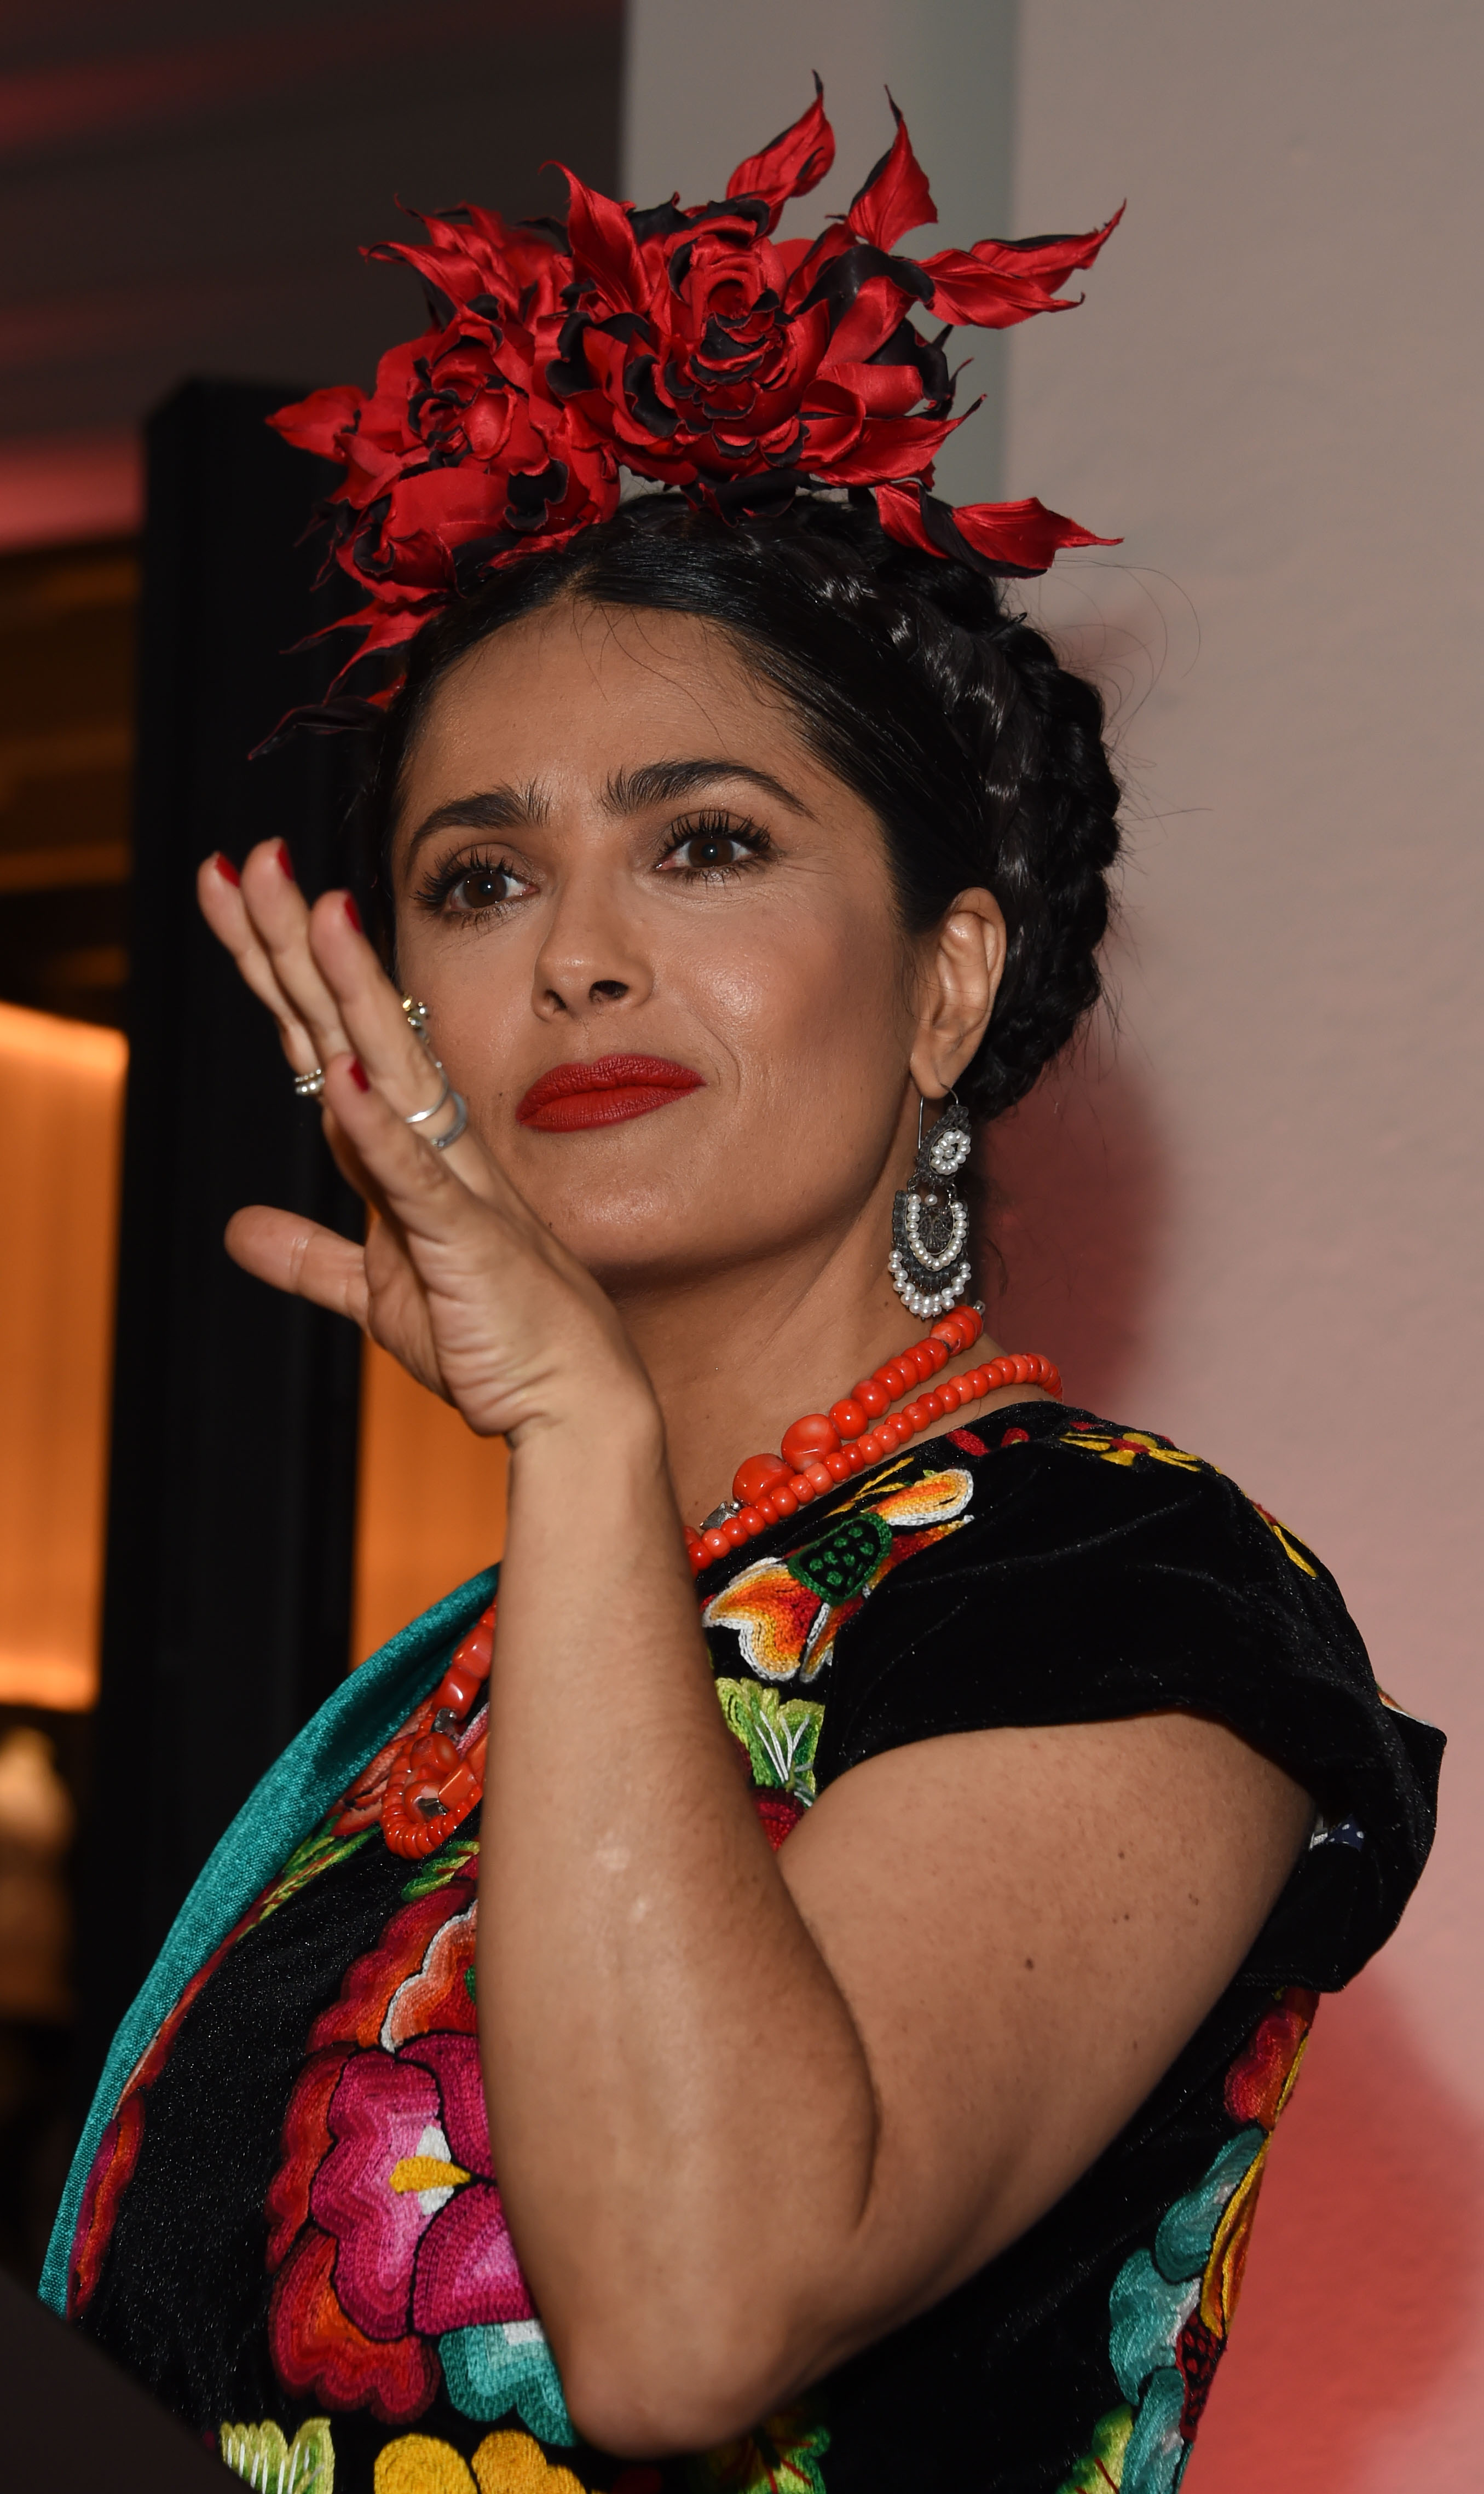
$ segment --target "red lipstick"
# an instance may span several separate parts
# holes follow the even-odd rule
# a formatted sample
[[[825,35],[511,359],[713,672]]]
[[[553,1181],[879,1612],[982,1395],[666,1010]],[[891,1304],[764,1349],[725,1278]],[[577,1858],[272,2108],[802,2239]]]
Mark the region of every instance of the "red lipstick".
[[[674,1061],[630,1054],[614,1054],[589,1062],[567,1062],[554,1067],[531,1085],[515,1110],[517,1123],[542,1131],[566,1132],[614,1124],[650,1113],[705,1085],[702,1076]]]

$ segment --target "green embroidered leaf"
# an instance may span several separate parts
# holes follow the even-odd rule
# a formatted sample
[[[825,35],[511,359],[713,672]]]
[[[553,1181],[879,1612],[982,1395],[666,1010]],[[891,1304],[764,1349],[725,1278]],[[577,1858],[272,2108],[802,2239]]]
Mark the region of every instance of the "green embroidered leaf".
[[[342,1838],[336,1838],[330,1830],[322,1829],[301,1842],[286,1863],[263,1904],[258,1920],[265,1919],[308,1884],[317,1875],[347,1858],[365,1842],[372,1830],[366,1830]]]
[[[825,1711],[821,1701],[781,1697],[775,1689],[747,1680],[718,1678],[715,1688],[728,1727],[747,1748],[754,1781],[760,1788],[780,1790],[808,1805],[817,1796],[813,1768]]]
[[[1064,2480],[1057,2494],[1108,2494],[1108,2489],[1122,2488],[1124,2461],[1133,2423],[1133,2411],[1125,2404],[1102,2417],[1095,2428],[1090,2448]]]
[[[867,1585],[892,1543],[891,1528],[880,1514],[868,1509],[839,1519],[828,1534],[792,1556],[787,1563],[788,1572],[826,1601],[835,1603],[856,1596]]]
[[[828,2494],[820,2463],[830,2445],[829,2431],[812,2414],[808,2402],[773,2416],[745,2435],[688,2462],[686,2476],[697,2494]]]
[[[219,2453],[226,2466],[262,2494],[333,2494],[334,2456],[330,2425],[325,2418],[311,2418],[300,2427],[289,2445],[280,2427],[271,2420],[254,2425],[223,2423],[219,2435]]]
[[[401,1890],[404,1901],[410,1901],[433,1893],[458,1877],[472,1875],[477,1867],[479,1845],[477,1838],[449,1840]]]

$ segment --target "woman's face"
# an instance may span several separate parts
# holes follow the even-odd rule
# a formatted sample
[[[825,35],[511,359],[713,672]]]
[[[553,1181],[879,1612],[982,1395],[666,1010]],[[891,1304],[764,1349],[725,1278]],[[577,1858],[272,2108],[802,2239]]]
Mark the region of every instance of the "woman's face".
[[[751,679],[722,632],[694,619],[649,611],[607,614],[564,601],[483,643],[442,682],[410,756],[393,854],[400,979],[430,1010],[430,1041],[469,1106],[470,1122],[541,1217],[609,1287],[703,1272],[842,1236],[894,1170],[917,1116],[908,1060],[918,1034],[916,954],[897,925],[883,838],[869,808],[810,753],[786,709]]]

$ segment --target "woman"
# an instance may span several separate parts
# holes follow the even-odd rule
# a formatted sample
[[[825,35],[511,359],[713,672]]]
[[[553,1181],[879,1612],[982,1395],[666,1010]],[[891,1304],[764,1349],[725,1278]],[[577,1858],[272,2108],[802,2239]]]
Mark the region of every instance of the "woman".
[[[819,106],[702,211],[628,215],[576,186],[560,245],[480,217],[430,227],[431,332],[383,362],[376,397],[321,392],[283,429],[340,457],[339,559],[369,590],[365,650],[412,641],[373,791],[390,977],[345,892],[306,904],[282,843],[202,867],[200,897],[374,1212],[364,1249],[263,1207],[237,1216],[228,1243],[251,1272],[353,1318],[512,1457],[497,1631],[488,1575],[412,1626],[324,1708],[223,1841],[115,2049],[55,2240],[47,2291],[257,2484],[430,2494],[524,2488],[1166,2489],[1180,2478],[1231,2314],[1264,2156],[1320,1990],[1345,1983],[1391,1930],[1427,1853],[1439,1741],[1381,1699],[1332,1580],[1296,1539],[1193,1454],[1061,1406],[1054,1368],[983,1341],[956,1183],[968,1129],[1020,1098],[1094,1001],[1116,808],[1094,692],[1063,672],[995,582],[1086,534],[1029,504],[949,513],[925,489],[952,391],[910,304],[967,319],[1024,318],[1103,238],[900,260],[892,245],[931,208],[904,133],[841,224],[812,248],[768,240],[783,200],[828,169]],[[617,506],[619,463],[677,493]]]

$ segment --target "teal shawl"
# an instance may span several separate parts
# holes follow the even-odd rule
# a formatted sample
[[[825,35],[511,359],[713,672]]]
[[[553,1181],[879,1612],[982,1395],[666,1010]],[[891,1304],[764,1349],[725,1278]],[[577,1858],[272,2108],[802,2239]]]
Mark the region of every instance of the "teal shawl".
[[[40,2289],[42,2299],[65,2315],[70,2252],[80,2200],[100,2144],[132,2072],[190,1980],[329,1808],[437,1683],[452,1644],[473,1624],[493,1597],[497,1571],[491,1568],[472,1578],[417,1619],[344,1681],[256,1788],[214,1850],[179,1911],[146,1982],[118,2028],[76,2153],[51,2236]]]

